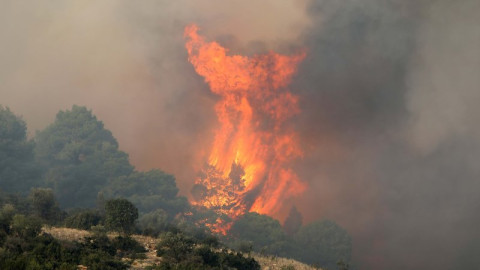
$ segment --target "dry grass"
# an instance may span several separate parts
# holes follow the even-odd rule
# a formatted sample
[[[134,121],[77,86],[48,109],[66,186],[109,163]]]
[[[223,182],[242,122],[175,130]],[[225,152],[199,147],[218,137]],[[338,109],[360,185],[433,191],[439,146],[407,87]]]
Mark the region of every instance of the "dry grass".
[[[48,227],[44,227],[43,226],[42,231],[51,235],[55,238],[60,240],[69,241],[82,241],[84,237],[89,236],[92,234],[88,231],[75,229],[67,228]]]
[[[138,235],[131,236],[137,241],[143,245],[147,251],[145,254],[147,258],[134,260],[131,264],[130,269],[143,269],[148,266],[159,263],[161,259],[156,256],[156,251],[155,247],[158,240],[154,238],[146,236]],[[59,240],[66,241],[83,241],[84,237],[92,235],[90,234],[92,233],[84,230],[60,227],[43,227],[42,231],[51,235],[55,238]],[[119,235],[116,233],[109,233],[108,236],[111,239]],[[129,260],[125,258],[124,260]]]

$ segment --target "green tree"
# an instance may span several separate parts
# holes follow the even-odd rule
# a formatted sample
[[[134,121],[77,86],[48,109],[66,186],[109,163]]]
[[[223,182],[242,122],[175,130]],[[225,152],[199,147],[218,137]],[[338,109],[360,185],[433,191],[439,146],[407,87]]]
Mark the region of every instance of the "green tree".
[[[191,254],[194,248],[196,240],[182,233],[176,233],[168,232],[162,237],[160,242],[157,246],[157,256],[161,256],[165,261],[173,263],[179,263],[186,260]]]
[[[0,188],[7,192],[14,192],[27,193],[31,187],[39,184],[40,176],[40,171],[34,160],[34,142],[27,140],[26,125],[22,119],[11,112],[9,108],[5,108],[0,105]]]
[[[30,193],[31,206],[33,214],[41,219],[45,222],[50,224],[54,224],[62,219],[64,213],[60,209],[53,193],[52,189],[44,188],[33,188]]]
[[[14,236],[19,237],[25,239],[32,239],[38,235],[40,233],[42,225],[40,221],[40,220],[37,219],[33,217],[25,217],[27,216],[17,214],[17,215],[13,216],[13,217],[11,225],[11,231]]]
[[[301,228],[295,236],[296,246],[299,247],[296,257],[305,262],[310,263],[314,263],[329,269],[335,269],[339,260],[346,264],[350,262],[352,249],[351,238],[348,234],[347,231],[332,221],[326,220],[314,222]]]
[[[162,209],[167,213],[170,220],[178,213],[185,211],[188,207],[188,202],[186,198],[177,196],[179,190],[176,185],[174,177],[159,170],[153,170],[145,172],[135,172],[127,176],[121,176],[113,180],[102,190],[103,196],[110,198],[121,197],[126,198],[137,206],[140,212],[145,213],[151,212],[157,209]]]
[[[286,236],[280,223],[276,220],[266,215],[262,215],[254,212],[243,214],[233,225],[229,232],[237,241],[248,241],[253,244],[253,249],[259,251],[264,251],[271,254],[282,255],[287,253],[288,244],[286,240]]]
[[[128,234],[132,233],[135,229],[135,222],[138,217],[138,209],[129,201],[125,199],[110,199],[105,204],[105,224],[107,228],[124,234]]]
[[[90,207],[94,206],[99,191],[112,179],[125,175],[129,175],[133,170],[133,166],[129,163],[128,155],[118,149],[118,143],[109,130],[105,129],[103,123],[96,118],[86,107],[73,106],[71,110],[61,111],[57,114],[55,122],[35,136],[36,145],[35,151],[37,160],[47,169],[45,178],[48,185],[52,186],[59,201],[65,208],[76,207]]]
[[[169,226],[167,213],[163,209],[159,209],[143,215],[139,218],[138,226],[142,234],[156,236],[160,233],[166,230]]]

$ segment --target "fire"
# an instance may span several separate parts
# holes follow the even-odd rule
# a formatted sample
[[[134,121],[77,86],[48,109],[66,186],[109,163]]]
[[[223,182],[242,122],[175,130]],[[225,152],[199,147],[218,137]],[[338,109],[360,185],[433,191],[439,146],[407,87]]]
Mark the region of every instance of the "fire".
[[[304,52],[291,56],[281,55],[273,52],[250,57],[238,55],[229,55],[227,49],[214,42],[207,42],[204,37],[200,36],[196,24],[185,27],[186,46],[190,61],[198,74],[204,77],[212,92],[220,96],[215,108],[218,119],[218,124],[207,164],[198,179],[192,192],[196,200],[195,204],[204,206],[233,219],[248,211],[252,211],[275,216],[281,206],[281,201],[287,197],[297,195],[304,191],[305,185],[290,167],[291,162],[303,154],[298,144],[296,133],[289,129],[286,121],[299,112],[298,98],[286,88],[299,63],[305,56]],[[224,233],[228,225],[218,221],[216,230]]]

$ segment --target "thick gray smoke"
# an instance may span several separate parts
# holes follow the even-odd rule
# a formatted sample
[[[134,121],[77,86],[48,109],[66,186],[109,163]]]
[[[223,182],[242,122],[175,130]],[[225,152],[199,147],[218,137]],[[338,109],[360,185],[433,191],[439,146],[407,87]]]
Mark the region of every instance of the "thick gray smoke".
[[[0,12],[0,104],[8,106],[27,121],[31,135],[52,121],[56,112],[76,104],[88,106],[118,138],[121,148],[129,153],[134,164],[143,169],[158,167],[175,174],[182,192],[188,194],[197,171],[212,139],[212,128],[217,123],[214,111],[215,98],[187,60],[183,36],[184,25],[194,22],[200,26],[203,34],[242,54],[272,50],[287,52],[292,48],[307,48],[307,56],[291,85],[300,98],[302,112],[295,121],[306,156],[296,164],[297,173],[309,184],[308,192],[295,202],[307,222],[323,217],[335,220],[353,234],[355,263],[362,269],[475,269],[479,266],[480,236],[477,226],[480,222],[480,105],[480,2],[476,0],[450,1],[378,0],[202,1],[113,1],[67,1],[56,0],[24,3],[20,1],[3,0]],[[292,202],[285,202],[285,212],[290,209]]]
[[[479,110],[480,92],[480,1],[386,1],[366,0],[362,1],[313,1],[310,6],[310,15],[315,21],[305,33],[305,41],[310,53],[298,74],[295,86],[301,92],[303,113],[300,117],[299,125],[309,154],[298,166],[303,179],[308,179],[313,187],[300,208],[309,217],[315,217],[320,208],[321,215],[337,220],[353,234],[355,255],[362,269],[473,269],[479,266],[480,234],[475,224],[480,224],[480,181],[480,133]]]

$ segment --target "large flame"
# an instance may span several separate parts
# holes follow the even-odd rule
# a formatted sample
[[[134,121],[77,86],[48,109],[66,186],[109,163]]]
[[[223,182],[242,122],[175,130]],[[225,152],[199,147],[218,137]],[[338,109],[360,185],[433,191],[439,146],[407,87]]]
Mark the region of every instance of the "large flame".
[[[286,89],[298,64],[304,58],[305,53],[288,56],[273,53],[249,57],[238,55],[228,55],[228,50],[214,42],[206,42],[204,38],[197,33],[198,28],[195,24],[185,28],[186,46],[190,61],[199,75],[203,76],[213,92],[219,96],[215,109],[219,123],[209,157],[207,165],[196,181],[193,193],[196,198],[195,204],[207,207],[234,219],[248,210],[275,216],[283,199],[299,194],[306,188],[289,165],[295,159],[303,155],[296,139],[296,135],[286,124],[286,120],[299,113],[298,98]],[[219,224],[216,231],[224,231],[226,226]]]

